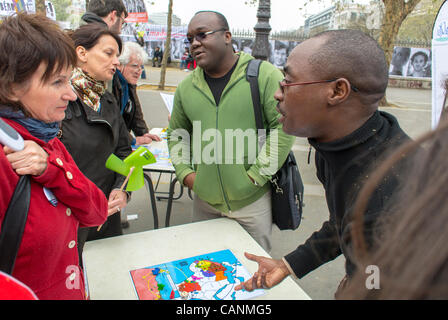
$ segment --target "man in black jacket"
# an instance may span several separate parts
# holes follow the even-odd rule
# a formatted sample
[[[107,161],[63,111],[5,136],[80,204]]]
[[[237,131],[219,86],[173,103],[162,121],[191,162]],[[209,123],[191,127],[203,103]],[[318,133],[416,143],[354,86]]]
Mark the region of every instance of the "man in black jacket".
[[[351,30],[336,30],[322,33],[299,44],[290,55],[284,69],[285,77],[275,95],[279,103],[277,109],[282,115],[279,121],[283,123],[283,129],[286,133],[309,138],[309,142],[317,150],[315,159],[318,177],[324,187],[330,216],[319,231],[314,232],[307,241],[282,259],[277,260],[246,254],[247,258],[259,263],[259,269],[253,278],[238,286],[237,289],[269,288],[277,284],[290,274],[300,279],[311,271],[343,254],[346,259],[346,271],[348,279],[354,273],[355,264],[350,258],[351,243],[350,239],[351,211],[357,193],[371,170],[375,169],[388,151],[409,139],[392,115],[378,111],[378,105],[385,93],[388,83],[388,68],[383,51],[374,40],[359,31]],[[373,194],[365,214],[365,236],[371,245],[375,229],[375,222],[387,203],[388,198],[398,189],[397,176],[401,166],[389,174]]]
[[[113,81],[113,87],[112,92],[115,97],[120,108],[120,112],[125,122],[129,132],[133,131],[134,137],[130,133],[131,144],[135,145],[150,144],[153,140],[162,141],[159,136],[149,133],[149,129],[145,121],[142,109],[137,92],[137,82],[141,75],[143,69],[142,67],[147,59],[147,53],[137,43],[131,42],[125,42],[123,46],[123,50],[119,58],[120,64],[117,71],[114,76]]]
[[[163,51],[157,46],[154,51],[152,61],[152,66],[155,67],[157,61],[157,66],[160,67],[161,67],[161,65],[163,57]]]
[[[116,33],[120,34],[126,18],[128,14],[122,0],[90,0],[88,5],[87,12],[80,19],[85,23],[98,23],[103,24]]]

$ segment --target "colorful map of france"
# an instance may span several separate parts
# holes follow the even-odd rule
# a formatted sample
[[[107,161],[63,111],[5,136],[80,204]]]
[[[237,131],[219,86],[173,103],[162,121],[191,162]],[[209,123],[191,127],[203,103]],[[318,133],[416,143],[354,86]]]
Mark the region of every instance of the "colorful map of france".
[[[234,287],[240,283],[248,280],[251,276],[247,270],[238,260],[230,250],[224,250],[162,264],[130,271],[131,276],[137,295],[140,300],[216,300],[240,300],[251,299],[264,293],[264,290],[256,290],[252,292],[240,291],[235,291]]]

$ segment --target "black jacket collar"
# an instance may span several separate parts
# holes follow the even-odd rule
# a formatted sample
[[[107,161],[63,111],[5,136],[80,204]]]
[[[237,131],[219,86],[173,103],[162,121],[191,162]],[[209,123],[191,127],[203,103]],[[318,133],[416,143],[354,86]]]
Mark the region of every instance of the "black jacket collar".
[[[107,25],[103,19],[94,13],[90,12],[86,12],[81,18],[84,22],[89,23],[97,23],[104,24],[107,28]]]
[[[363,143],[372,137],[381,133],[383,129],[391,127],[394,128],[399,127],[397,120],[394,116],[385,112],[376,111],[362,126],[350,134],[340,139],[334,141],[321,143],[312,138],[308,139],[309,143],[317,150],[323,152],[335,152],[353,148]]]

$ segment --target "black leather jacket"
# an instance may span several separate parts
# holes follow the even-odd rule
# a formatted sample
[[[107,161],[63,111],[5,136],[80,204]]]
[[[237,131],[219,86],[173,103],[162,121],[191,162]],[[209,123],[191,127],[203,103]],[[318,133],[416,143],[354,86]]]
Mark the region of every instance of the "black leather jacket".
[[[132,152],[128,132],[122,117],[119,112],[116,101],[111,93],[107,92],[101,98],[101,108],[99,113],[95,111],[83,103],[78,99],[69,103],[61,128],[62,132],[61,140],[71,155],[82,172],[102,190],[107,198],[113,189],[119,188],[124,181],[125,177],[106,168],[105,165],[107,158],[113,153],[120,158],[124,159]]]

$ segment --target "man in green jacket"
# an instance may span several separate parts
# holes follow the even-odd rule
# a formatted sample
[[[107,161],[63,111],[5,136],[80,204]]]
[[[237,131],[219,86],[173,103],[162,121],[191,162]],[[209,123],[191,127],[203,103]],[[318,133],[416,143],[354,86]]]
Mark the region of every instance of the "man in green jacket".
[[[259,78],[260,96],[266,133],[266,143],[259,149],[252,100],[249,83],[246,79],[246,70],[248,63],[253,57],[244,53],[234,54],[228,24],[223,14],[211,11],[204,11],[196,13],[189,23],[187,37],[190,43],[190,50],[199,67],[180,84],[175,92],[174,105],[168,130],[168,143],[172,160],[179,181],[195,192],[193,220],[197,221],[225,216],[237,220],[262,247],[270,252],[271,246],[272,214],[271,205],[270,178],[283,164],[291,148],[295,138],[284,133],[275,108],[277,103],[273,96],[282,78],[281,72],[268,62],[263,62],[260,67]]]

